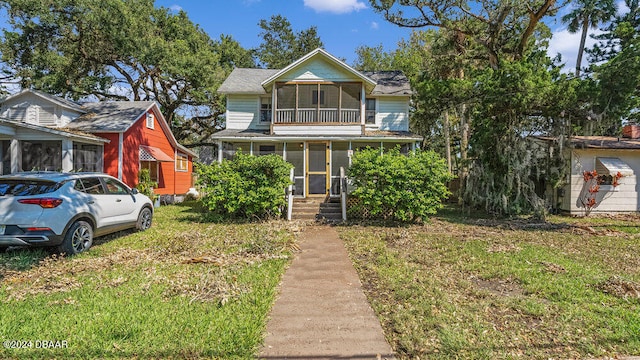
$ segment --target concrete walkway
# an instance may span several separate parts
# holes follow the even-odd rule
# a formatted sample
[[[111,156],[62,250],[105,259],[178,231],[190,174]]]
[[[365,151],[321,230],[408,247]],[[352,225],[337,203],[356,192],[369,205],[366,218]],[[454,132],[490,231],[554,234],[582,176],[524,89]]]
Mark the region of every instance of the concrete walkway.
[[[362,290],[359,278],[335,229],[328,226],[310,226],[302,233],[300,244],[301,252],[296,255],[290,267],[284,275],[280,288],[280,293],[272,310],[270,319],[267,325],[267,335],[260,357],[266,359],[294,358],[303,359],[389,359],[393,358],[392,350],[384,338],[382,329]]]

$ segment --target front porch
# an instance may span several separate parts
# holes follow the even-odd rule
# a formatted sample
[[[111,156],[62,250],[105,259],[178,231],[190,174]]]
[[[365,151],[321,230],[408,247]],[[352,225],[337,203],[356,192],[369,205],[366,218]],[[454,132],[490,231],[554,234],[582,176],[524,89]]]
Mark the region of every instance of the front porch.
[[[92,135],[67,132],[61,129],[53,129],[42,126],[0,119],[0,175],[9,174],[24,171],[96,171],[101,172],[103,168],[103,162],[104,144],[109,141]]]
[[[294,166],[294,197],[299,198],[314,198],[335,198],[340,196],[340,167],[347,169],[351,163],[351,157],[355,151],[369,147],[378,149],[382,152],[400,146],[402,153],[408,153],[416,149],[420,138],[412,134],[406,133],[397,133],[377,134],[377,136],[308,136],[304,138],[298,137],[271,135],[258,132],[224,130],[217,134],[218,139],[218,148],[217,161],[232,159],[238,151],[258,156],[272,154],[276,154],[282,157]]]

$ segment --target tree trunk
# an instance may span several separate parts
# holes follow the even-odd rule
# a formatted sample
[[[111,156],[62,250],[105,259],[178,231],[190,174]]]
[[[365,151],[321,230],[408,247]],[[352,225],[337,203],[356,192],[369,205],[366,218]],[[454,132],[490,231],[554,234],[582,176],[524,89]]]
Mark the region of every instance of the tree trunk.
[[[585,46],[586,38],[588,31],[589,23],[589,19],[585,19],[583,23],[582,30],[581,39],[578,51],[576,66],[575,76],[578,77],[580,76],[581,66],[582,59]]]
[[[447,163],[449,173],[453,172],[452,171],[451,145],[450,126],[449,111],[445,110],[443,117],[443,129],[445,144],[445,155]]]

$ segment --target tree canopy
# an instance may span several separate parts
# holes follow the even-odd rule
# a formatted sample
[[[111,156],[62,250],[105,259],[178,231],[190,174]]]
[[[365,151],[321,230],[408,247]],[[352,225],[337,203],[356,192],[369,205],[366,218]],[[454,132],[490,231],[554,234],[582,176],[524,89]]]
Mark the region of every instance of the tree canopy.
[[[283,68],[315,49],[324,46],[320,39],[315,26],[296,32],[294,32],[289,21],[283,15],[272,15],[269,20],[263,19],[258,24],[262,30],[259,35],[263,40],[255,52],[261,65],[266,68],[277,69]]]
[[[13,79],[23,88],[37,88],[52,94],[77,99],[92,97],[98,100],[156,100],[160,105],[163,113],[176,132],[177,137],[198,143],[214,130],[220,116],[224,111],[224,105],[216,90],[234,65],[253,66],[251,54],[244,50],[231,37],[223,36],[218,42],[214,41],[182,11],[175,12],[165,8],[155,8],[153,0],[63,0],[52,2],[44,2],[37,0],[8,0],[1,4],[7,10],[10,29],[4,31],[0,45],[5,76]],[[202,134],[192,131],[182,131],[199,124],[208,129],[208,133]]]

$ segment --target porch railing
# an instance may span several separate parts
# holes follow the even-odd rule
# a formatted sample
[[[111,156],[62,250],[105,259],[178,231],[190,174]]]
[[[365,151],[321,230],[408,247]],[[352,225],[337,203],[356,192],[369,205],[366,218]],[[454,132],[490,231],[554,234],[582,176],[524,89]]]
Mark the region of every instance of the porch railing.
[[[325,108],[321,109],[313,108],[300,108],[298,109],[276,109],[274,121],[275,124],[292,124],[327,123],[356,124],[360,123],[360,109],[329,109]]]

